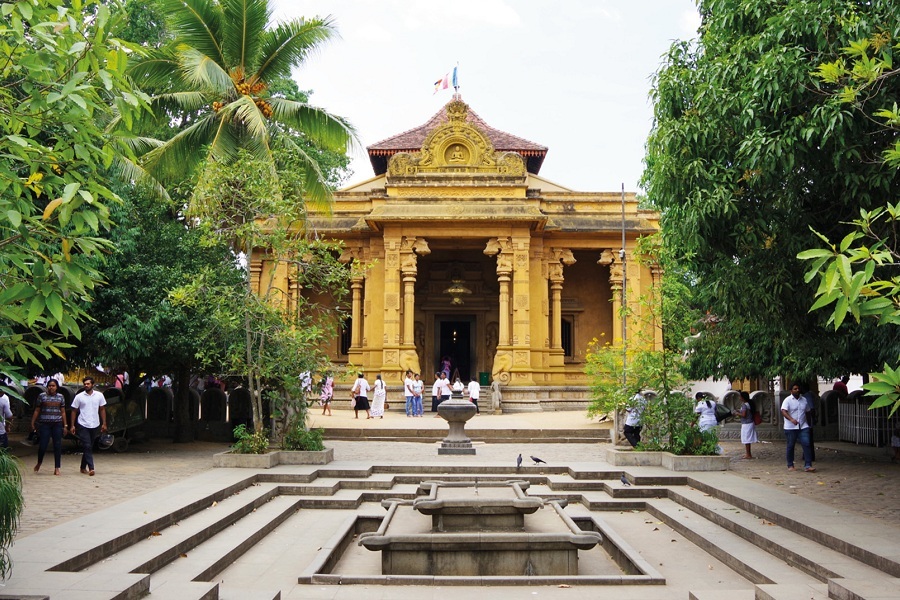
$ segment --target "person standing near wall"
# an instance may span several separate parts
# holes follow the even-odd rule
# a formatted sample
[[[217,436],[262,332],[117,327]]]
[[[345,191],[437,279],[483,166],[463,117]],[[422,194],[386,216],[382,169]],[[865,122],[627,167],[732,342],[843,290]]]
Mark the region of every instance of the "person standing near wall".
[[[623,434],[632,447],[636,447],[640,442],[640,433],[642,428],[641,419],[642,413],[646,405],[646,398],[639,391],[632,397],[630,405],[625,408],[626,418],[623,428]]]
[[[754,411],[748,391],[739,391],[742,400],[742,404],[739,410],[736,412],[740,419],[741,427],[741,441],[745,447],[745,454],[744,459],[753,459],[751,451],[751,444],[759,442],[756,432],[756,424],[754,418]]]
[[[809,428],[806,417],[808,410],[806,399],[800,395],[800,385],[794,384],[791,388],[791,394],[785,398],[781,406],[781,412],[784,418],[784,431],[786,439],[786,459],[788,471],[795,471],[794,458],[796,442],[800,441],[804,460],[804,468],[806,472],[813,472],[817,470],[812,465],[810,447]]]
[[[404,393],[406,401],[405,408],[407,418],[415,416],[414,409],[414,399],[415,395],[413,374],[411,370],[407,370],[405,375],[404,384]]]

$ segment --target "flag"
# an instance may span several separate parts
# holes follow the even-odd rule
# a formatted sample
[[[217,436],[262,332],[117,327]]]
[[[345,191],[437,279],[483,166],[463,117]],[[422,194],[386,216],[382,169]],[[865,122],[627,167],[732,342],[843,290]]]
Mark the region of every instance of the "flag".
[[[448,73],[441,78],[434,82],[435,89],[434,87],[434,94],[441,90],[449,88],[450,80],[450,74]]]
[[[457,71],[458,67],[454,67],[452,71],[447,73],[441,78],[434,82],[434,87],[435,85],[434,94],[443,89],[446,89],[452,85],[454,89],[458,88]]]

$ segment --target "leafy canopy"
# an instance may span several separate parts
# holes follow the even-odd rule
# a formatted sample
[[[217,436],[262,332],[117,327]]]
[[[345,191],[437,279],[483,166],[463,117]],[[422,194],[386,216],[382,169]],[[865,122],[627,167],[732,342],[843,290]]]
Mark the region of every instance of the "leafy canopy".
[[[843,222],[860,207],[871,209],[900,186],[896,170],[886,168],[877,155],[890,135],[881,125],[831,100],[812,71],[874,24],[896,22],[896,3],[859,3],[840,0],[702,0],[697,5],[703,21],[696,41],[673,43],[653,81],[654,126],[647,143],[646,166],[643,181],[651,204],[660,211],[664,242],[689,275],[694,288],[696,306],[710,315],[697,324],[700,335],[690,346],[691,377],[724,376],[731,378],[784,375],[795,378],[862,371],[900,350],[895,336],[866,327],[866,336],[854,331],[830,331],[823,317],[806,309],[813,303],[812,292],[803,282],[804,269],[796,254],[816,244],[809,227],[840,240],[849,230]],[[891,97],[887,88],[873,89],[874,99]]]
[[[141,86],[154,92],[153,107],[159,121],[179,123],[179,132],[143,157],[145,166],[163,180],[180,179],[197,167],[209,164],[209,160],[228,163],[236,160],[241,150],[267,162],[274,169],[273,151],[278,147],[288,148],[300,157],[297,166],[303,179],[304,196],[308,202],[324,202],[331,196],[326,179],[314,157],[292,138],[291,133],[300,133],[318,148],[345,153],[354,138],[353,130],[344,120],[307,103],[272,93],[272,82],[285,79],[313,53],[336,35],[330,18],[297,19],[272,25],[270,0],[158,0],[173,41],[137,64],[129,73]]]
[[[64,338],[80,336],[85,307],[103,277],[97,266],[110,245],[97,234],[110,226],[110,206],[119,200],[106,183],[111,175],[135,176],[128,168],[131,152],[103,128],[118,119],[122,127],[147,108],[149,98],[133,88],[126,75],[128,55],[121,43],[109,35],[117,2],[37,0],[2,3],[0,33],[0,132],[0,363],[7,372],[10,364],[38,364],[70,347]]]

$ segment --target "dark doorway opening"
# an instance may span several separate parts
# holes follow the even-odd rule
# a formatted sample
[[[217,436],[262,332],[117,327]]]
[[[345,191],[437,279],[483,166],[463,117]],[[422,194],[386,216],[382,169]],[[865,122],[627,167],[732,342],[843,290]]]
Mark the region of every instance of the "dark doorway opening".
[[[451,362],[451,382],[457,373],[464,382],[471,380],[471,321],[465,320],[445,320],[440,322],[440,331],[438,361],[437,370],[440,370],[440,363],[444,357],[449,357]]]

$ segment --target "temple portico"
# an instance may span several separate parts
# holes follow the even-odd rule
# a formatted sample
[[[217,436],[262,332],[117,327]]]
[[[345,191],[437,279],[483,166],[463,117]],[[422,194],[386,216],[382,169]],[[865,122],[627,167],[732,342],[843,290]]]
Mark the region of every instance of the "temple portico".
[[[624,278],[627,282],[627,301],[633,313],[625,330],[637,327],[641,308],[635,300],[648,289],[654,273],[629,258],[639,237],[657,231],[657,214],[639,209],[634,194],[575,192],[538,176],[547,148],[490,127],[456,96],[428,123],[368,147],[376,177],[337,192],[330,214],[310,212],[310,225],[320,237],[340,239],[345,247],[341,260],[352,265],[350,319],[336,336],[330,350],[334,361],[371,373],[381,373],[390,386],[401,382],[406,369],[419,373],[427,384],[445,356],[462,379],[501,383],[504,410],[548,410],[585,405],[588,381],[583,371],[586,350],[593,339],[611,343],[622,340],[621,293]],[[625,231],[625,270],[620,256],[623,226]]]

